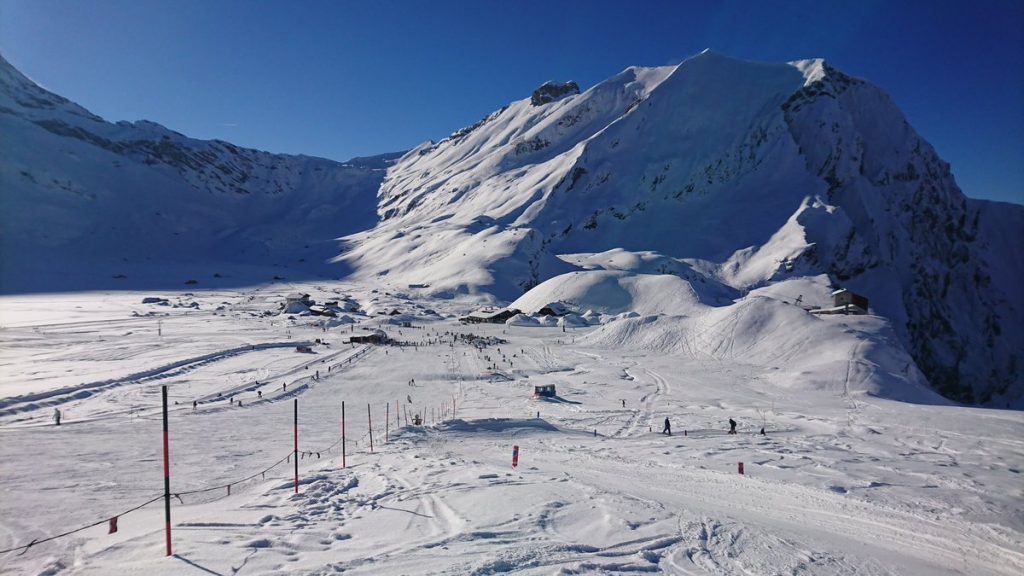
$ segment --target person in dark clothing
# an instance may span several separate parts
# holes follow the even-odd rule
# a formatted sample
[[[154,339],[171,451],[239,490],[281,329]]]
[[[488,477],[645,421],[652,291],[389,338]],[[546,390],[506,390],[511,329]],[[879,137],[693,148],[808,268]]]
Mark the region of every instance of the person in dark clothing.
[[[737,434],[736,429],[737,424],[736,421],[731,418],[730,417],[729,422],[730,427],[729,434]]]
[[[668,417],[666,417],[664,423],[664,427],[662,433],[664,434],[671,435],[671,428],[670,421]]]

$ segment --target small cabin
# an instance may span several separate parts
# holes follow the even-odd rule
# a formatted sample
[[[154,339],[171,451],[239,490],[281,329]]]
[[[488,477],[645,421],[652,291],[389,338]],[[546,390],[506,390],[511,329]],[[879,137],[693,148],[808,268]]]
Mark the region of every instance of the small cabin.
[[[475,311],[464,317],[459,319],[461,323],[503,323],[510,318],[520,313],[517,309],[485,309],[483,310]]]
[[[838,308],[843,306],[849,313],[858,314],[867,314],[869,307],[869,303],[868,298],[843,288],[837,290],[832,293],[834,300],[834,306]]]
[[[312,348],[308,346],[303,346],[301,345],[296,347],[296,352],[303,353],[313,353],[313,352]]]
[[[386,339],[386,335],[383,331],[375,330],[375,331],[362,335],[351,335],[348,342],[354,344],[356,343],[369,344],[380,344],[384,343]]]
[[[285,299],[286,305],[294,303],[299,303],[308,306],[314,304],[309,294],[295,292],[287,295]]]
[[[543,397],[550,397],[552,398],[557,396],[556,392],[556,388],[554,384],[550,384],[548,385],[542,385],[534,386],[534,391],[533,398],[536,399]]]

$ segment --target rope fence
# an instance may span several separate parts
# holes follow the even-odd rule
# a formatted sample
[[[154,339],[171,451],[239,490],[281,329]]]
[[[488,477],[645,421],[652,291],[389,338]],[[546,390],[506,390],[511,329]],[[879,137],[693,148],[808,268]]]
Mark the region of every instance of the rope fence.
[[[295,396],[296,409],[295,418],[296,433],[295,448],[282,457],[263,469],[241,478],[224,482],[215,486],[175,492],[169,491],[169,483],[165,483],[165,492],[115,514],[61,533],[33,539],[28,543],[1,550],[0,555],[20,551],[19,556],[36,546],[75,534],[105,524],[109,526],[108,534],[118,532],[118,519],[164,499],[167,507],[168,555],[170,555],[170,497],[175,499],[183,505],[187,504],[182,497],[223,492],[223,496],[206,500],[201,499],[193,500],[191,504],[208,503],[231,495],[231,489],[256,479],[265,480],[267,473],[295,458],[295,485],[298,492],[298,460],[315,457],[320,460],[322,453],[330,453],[341,444],[346,443],[356,448],[366,445],[364,440],[369,436],[369,450],[373,452],[373,432],[380,434],[380,428],[384,428],[384,439],[388,442],[388,431],[400,429],[403,419],[406,425],[424,425],[453,418],[455,413],[455,397],[449,405],[446,401],[436,407],[437,411],[424,405],[418,406],[395,401],[395,413],[390,413],[391,404],[387,403],[385,409],[385,424],[374,427],[370,410],[371,406],[367,403],[367,416],[370,420],[368,430],[357,439],[346,438],[344,430],[344,401],[342,405],[342,435],[331,445],[319,450],[299,450],[297,434],[298,418],[298,400]],[[373,349],[367,346],[342,361],[328,365],[327,374],[332,374],[351,365],[354,361],[368,354]],[[167,452],[167,386],[163,386],[164,452],[165,482],[169,477],[169,468]],[[289,385],[286,396],[292,396],[305,388],[309,384],[299,385],[301,380],[319,381],[318,377],[308,376]],[[134,418],[157,419],[152,416],[141,414],[142,410],[132,408]],[[415,421],[411,421],[410,412],[415,412]],[[406,409],[399,413],[399,406]],[[390,427],[394,418],[394,428]]]

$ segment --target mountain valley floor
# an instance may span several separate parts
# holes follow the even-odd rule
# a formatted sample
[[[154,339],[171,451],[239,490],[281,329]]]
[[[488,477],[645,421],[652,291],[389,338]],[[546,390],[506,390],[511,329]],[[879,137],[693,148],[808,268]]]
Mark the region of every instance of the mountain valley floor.
[[[187,292],[104,292],[0,297],[0,550],[0,572],[15,574],[497,574],[1024,574],[1024,416],[1022,412],[899,402],[851,391],[840,393],[781,385],[772,373],[784,369],[730,348],[712,357],[593,346],[587,336],[598,327],[463,325],[457,319],[468,307],[457,300],[427,299],[364,285],[276,282],[259,287]],[[347,319],[279,314],[285,295],[296,292],[352,305]],[[173,556],[165,556],[161,390],[166,384],[170,401],[169,440]],[[348,344],[364,328],[384,330],[394,345]],[[298,400],[298,493],[294,484],[293,420]],[[555,385],[555,398],[533,398],[535,386]],[[836,367],[837,382],[855,371],[852,358]],[[730,417],[739,423],[737,435],[728,435]],[[343,401],[345,408],[344,460],[341,439]],[[146,296],[165,298],[165,303],[141,303]],[[95,524],[63,538],[44,539]],[[668,417],[672,435],[660,433]]]

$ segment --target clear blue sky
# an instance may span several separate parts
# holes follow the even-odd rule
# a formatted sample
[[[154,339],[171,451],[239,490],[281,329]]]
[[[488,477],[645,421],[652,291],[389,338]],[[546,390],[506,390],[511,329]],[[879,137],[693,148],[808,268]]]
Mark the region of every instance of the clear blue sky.
[[[513,100],[523,98],[544,81],[574,79],[585,89],[629,66],[673,64],[708,47],[738,58],[777,62],[821,56],[849,74],[867,79],[889,92],[917,130],[935,146],[969,196],[1024,203],[1024,0],[746,1],[452,1],[90,0],[0,0],[0,52],[27,76],[109,120],[151,119],[189,136],[220,139],[275,152],[301,153],[339,159],[405,149],[429,139],[439,139]]]

